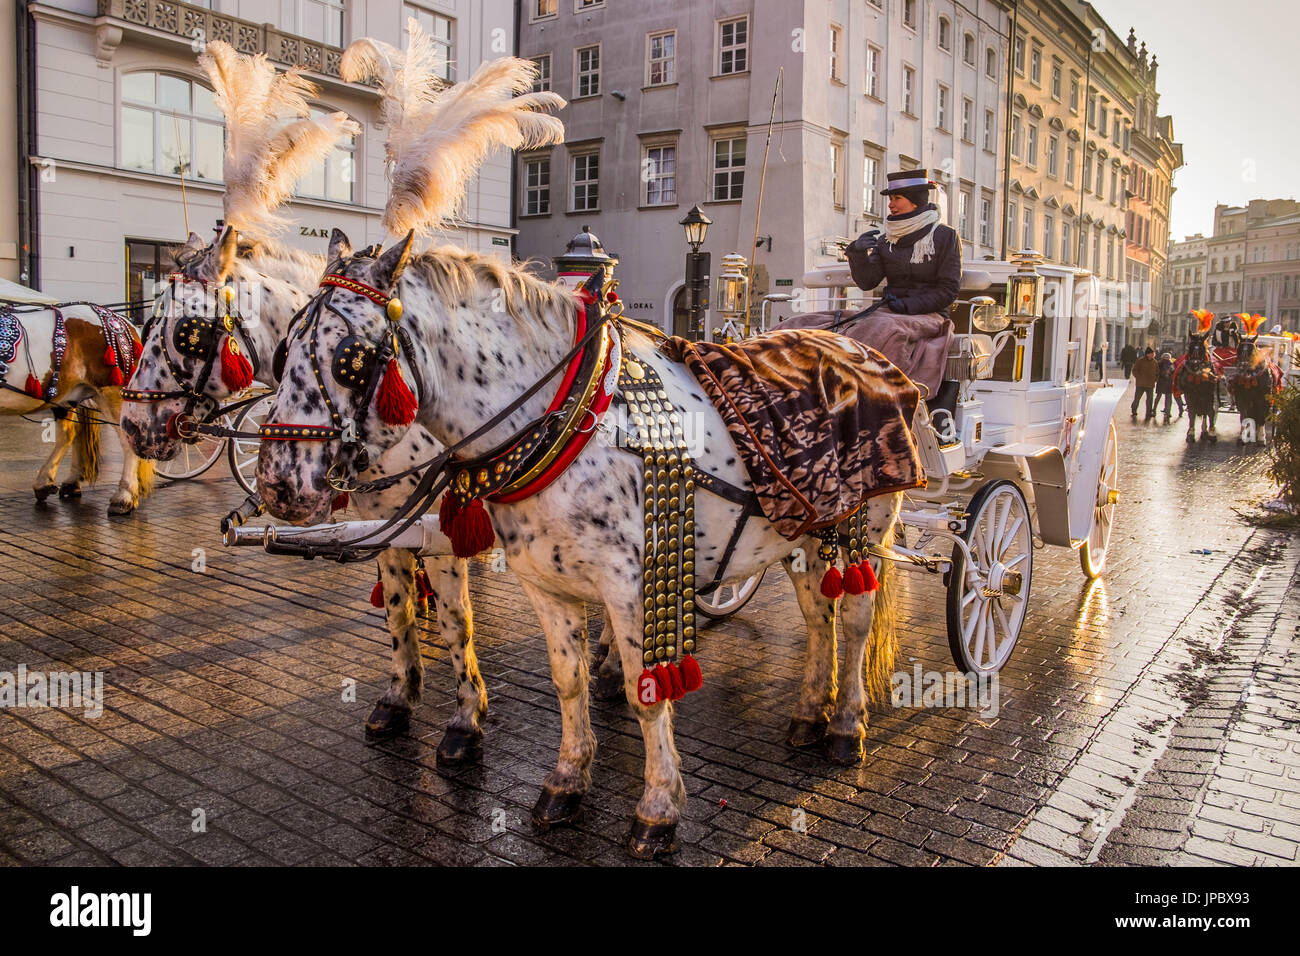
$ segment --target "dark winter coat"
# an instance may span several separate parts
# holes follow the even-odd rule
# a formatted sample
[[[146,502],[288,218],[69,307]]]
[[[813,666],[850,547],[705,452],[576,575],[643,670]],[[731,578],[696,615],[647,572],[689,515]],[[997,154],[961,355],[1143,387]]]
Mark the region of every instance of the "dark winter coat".
[[[1144,355],[1135,362],[1133,369],[1133,377],[1137,389],[1147,389],[1156,386],[1159,375],[1159,366],[1156,359],[1151,356]]]
[[[891,247],[882,233],[865,233],[852,243],[846,251],[853,279],[859,288],[869,292],[884,280],[888,283],[884,294],[895,297],[899,302],[886,304],[885,308],[898,313],[916,315],[937,312],[945,316],[958,295],[961,273],[961,242],[956,232],[948,226],[940,224],[934,230],[935,255],[920,263],[911,263],[913,245],[927,233],[922,229],[901,238]]]
[[[1159,360],[1159,369],[1156,389],[1158,394],[1172,393],[1173,389],[1174,373],[1174,362],[1170,359],[1162,359]]]

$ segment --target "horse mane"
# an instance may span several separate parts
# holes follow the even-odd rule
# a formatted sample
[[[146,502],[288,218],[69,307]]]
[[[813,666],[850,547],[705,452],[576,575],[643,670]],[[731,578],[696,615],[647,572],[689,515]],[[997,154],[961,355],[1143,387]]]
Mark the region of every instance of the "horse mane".
[[[329,152],[342,136],[359,134],[360,127],[341,113],[311,119],[307,98],[317,94],[317,87],[302,76],[301,68],[295,67],[281,74],[263,54],[241,55],[224,41],[210,41],[198,61],[212,82],[215,104],[226,119],[227,145],[223,166],[225,189],[223,208],[226,221],[242,232],[269,234],[282,230],[289,222],[274,211],[289,198],[299,179]]]
[[[510,56],[484,62],[469,79],[448,87],[438,74],[434,45],[412,17],[408,21],[408,46],[405,53],[381,41],[365,37],[351,44],[343,55],[339,72],[348,81],[378,80],[382,91],[381,114],[388,131],[384,148],[392,168],[390,194],[382,222],[391,236],[414,230],[423,235],[451,220],[469,182],[495,148],[526,149],[564,142],[564,123],[547,111],[562,109],[567,102],[553,92],[530,92],[539,72],[534,62]]]

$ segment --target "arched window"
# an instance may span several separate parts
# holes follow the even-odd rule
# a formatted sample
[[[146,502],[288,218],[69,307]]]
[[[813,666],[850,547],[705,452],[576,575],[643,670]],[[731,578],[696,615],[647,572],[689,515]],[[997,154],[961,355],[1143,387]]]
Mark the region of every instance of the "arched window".
[[[309,171],[300,181],[296,192],[297,196],[349,203],[354,201],[357,176],[356,153],[356,136],[340,140],[338,145]],[[310,113],[315,118],[335,112],[326,108],[313,106]]]
[[[963,43],[963,61],[969,65],[975,66],[976,62],[976,39],[973,33],[965,33]]]
[[[997,53],[994,48],[990,47],[986,49],[985,72],[987,77],[996,79],[997,75]]]
[[[951,24],[947,17],[938,17],[938,44],[941,49],[951,51]]]
[[[123,74],[120,78],[120,102],[118,162],[120,167],[139,171],[218,182],[222,180],[222,162],[224,150],[224,120],[213,100],[212,92],[201,84],[183,77],[151,71]]]

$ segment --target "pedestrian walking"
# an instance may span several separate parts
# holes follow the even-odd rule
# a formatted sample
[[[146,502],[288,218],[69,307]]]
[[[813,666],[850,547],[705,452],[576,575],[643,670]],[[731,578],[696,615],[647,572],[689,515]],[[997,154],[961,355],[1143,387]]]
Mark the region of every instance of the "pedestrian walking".
[[[1099,346],[1092,354],[1092,362],[1096,367],[1099,378],[1104,378],[1103,353]]]
[[[1131,408],[1131,418],[1136,422],[1139,403],[1144,396],[1146,400],[1145,422],[1150,422],[1155,416],[1153,392],[1159,377],[1159,367],[1153,348],[1147,347],[1142,357],[1135,362],[1133,369],[1133,377],[1135,385],[1135,395]]]
[[[1165,425],[1170,422],[1171,412],[1171,407],[1174,397],[1174,363],[1171,353],[1165,351],[1160,357],[1158,364],[1158,375],[1156,387],[1157,407],[1160,403],[1160,398],[1163,397],[1163,417]],[[1182,408],[1180,397],[1179,401],[1180,417]]]
[[[1131,376],[1133,367],[1138,357],[1138,353],[1135,347],[1131,343],[1127,343],[1120,352],[1120,357],[1124,378],[1127,380]]]

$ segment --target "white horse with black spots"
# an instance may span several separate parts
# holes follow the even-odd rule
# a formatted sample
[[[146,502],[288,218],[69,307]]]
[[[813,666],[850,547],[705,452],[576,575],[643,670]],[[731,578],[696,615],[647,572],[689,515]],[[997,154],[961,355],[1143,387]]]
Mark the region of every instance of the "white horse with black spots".
[[[588,658],[584,602],[604,603],[622,666],[626,700],[641,725],[645,748],[645,785],[627,846],[643,859],[674,849],[685,795],[672,733],[672,702],[643,703],[637,687],[642,665],[644,522],[641,458],[609,444],[590,442],[562,475],[537,495],[512,504],[489,504],[491,524],[542,624],[562,717],[562,738],[556,768],[547,775],[532,817],[542,827],[575,819],[587,788],[596,744],[588,714]],[[402,301],[401,324],[413,346],[401,353],[404,380],[418,390],[418,423],[445,445],[455,445],[508,407],[556,365],[575,341],[575,294],[490,258],[447,248],[412,256],[410,235],[380,253],[354,254],[346,237],[336,230],[329,247],[330,272]],[[874,561],[882,588],[835,602],[822,596],[819,585],[826,568],[814,536],[791,542],[760,517],[748,520],[726,571],[729,579],[743,579],[780,560],[792,580],[809,633],[805,672],[788,739],[797,746],[826,742],[831,758],[851,764],[862,759],[867,703],[864,666],[873,696],[887,692],[895,647],[882,568]],[[405,436],[405,427],[389,425],[326,371],[317,381],[312,366],[333,356],[343,338],[354,334],[379,347],[392,333],[383,307],[370,297],[335,285],[318,293],[288,351],[285,373],[267,421],[330,426],[321,390],[356,427],[357,444],[341,457],[342,440],[263,442],[257,469],[258,488],[271,514],[298,521],[324,513],[333,494],[325,476],[360,448],[374,461]],[[648,336],[629,329],[622,339],[624,355],[656,370],[673,405],[683,417],[699,423],[694,466],[741,488],[752,488],[722,419],[686,369],[664,358]],[[695,566],[698,580],[711,581],[741,512],[740,506],[702,491],[695,499]],[[461,450],[476,456],[545,414],[551,391],[546,388],[520,404],[491,433],[478,436]],[[890,493],[867,501],[864,525],[871,544],[890,544],[902,496]],[[836,627],[847,635],[844,671],[837,674]],[[805,564],[791,560],[795,546],[809,556]]]

